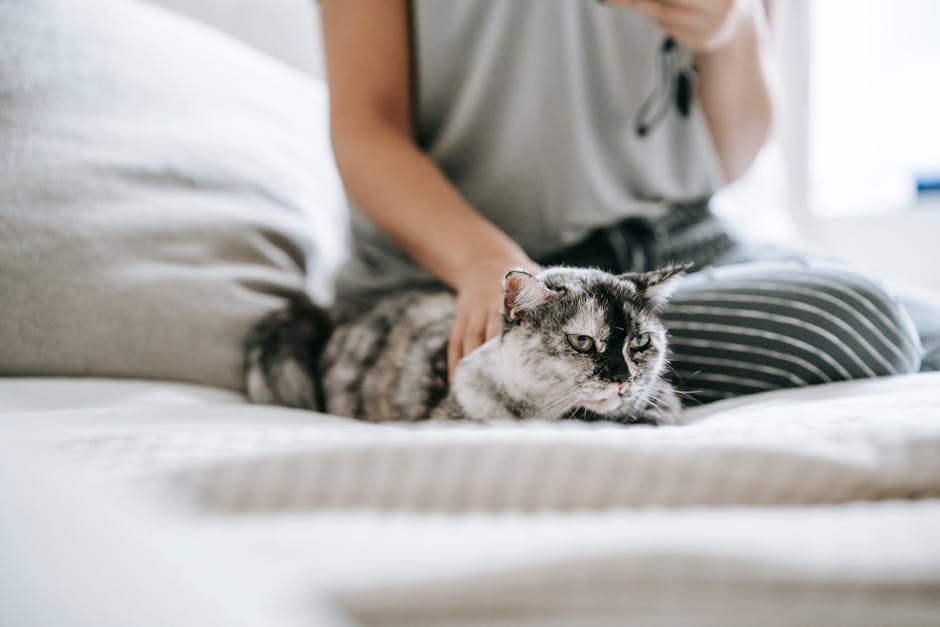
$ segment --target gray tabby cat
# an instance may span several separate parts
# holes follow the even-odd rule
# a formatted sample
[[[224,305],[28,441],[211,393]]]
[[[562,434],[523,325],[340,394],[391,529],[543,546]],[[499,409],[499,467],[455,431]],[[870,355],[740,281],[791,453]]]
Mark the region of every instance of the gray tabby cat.
[[[269,315],[254,330],[247,341],[246,382],[251,401],[315,409],[375,422],[395,420],[523,418],[605,420],[627,423],[673,424],[681,408],[675,389],[664,378],[667,360],[666,333],[659,313],[685,266],[615,276],[598,270],[552,267],[535,276],[521,270],[511,270],[504,276],[504,320],[501,334],[463,358],[456,369],[454,386],[447,386],[446,351],[456,303],[452,293],[411,291],[388,297],[366,312],[331,329],[328,314],[305,299],[295,299],[287,308]]]

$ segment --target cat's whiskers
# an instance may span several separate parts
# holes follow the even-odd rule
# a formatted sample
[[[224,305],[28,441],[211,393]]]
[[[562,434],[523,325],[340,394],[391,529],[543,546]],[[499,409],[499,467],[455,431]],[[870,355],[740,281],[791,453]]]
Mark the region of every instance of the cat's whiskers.
[[[545,407],[542,408],[540,412],[542,417],[549,420],[557,418],[575,406],[577,400],[574,393],[568,393],[563,397]]]
[[[668,386],[663,381],[658,381],[653,385],[656,392],[668,394],[673,393],[682,398],[697,404],[701,404],[700,400],[694,395],[703,391],[701,390],[690,390],[684,391]]]
[[[558,392],[548,401],[548,405],[541,408],[541,417],[547,419],[551,420],[561,416],[569,410],[574,407],[577,401],[576,395],[577,389],[563,389]]]
[[[669,407],[667,403],[662,399],[654,394],[650,394],[647,401],[654,406],[664,411],[668,411]]]
[[[548,414],[556,410],[556,406],[562,406],[570,401],[570,397],[574,392],[564,388],[559,389],[547,399],[548,405],[547,409],[540,408],[538,416],[525,416],[528,417],[546,417],[545,414]],[[504,401],[505,406],[515,415],[519,415],[524,410],[531,407],[531,402],[525,399],[520,399],[513,401]],[[543,404],[546,399],[542,399]]]

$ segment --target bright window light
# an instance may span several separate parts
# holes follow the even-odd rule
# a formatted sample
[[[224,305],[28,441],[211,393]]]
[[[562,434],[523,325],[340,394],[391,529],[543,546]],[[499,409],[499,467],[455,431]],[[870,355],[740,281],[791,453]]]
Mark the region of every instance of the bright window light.
[[[924,204],[928,199],[940,197],[935,187],[940,177],[940,2],[935,0],[828,0],[810,3],[810,125],[809,150],[810,200],[817,217],[886,213]]]

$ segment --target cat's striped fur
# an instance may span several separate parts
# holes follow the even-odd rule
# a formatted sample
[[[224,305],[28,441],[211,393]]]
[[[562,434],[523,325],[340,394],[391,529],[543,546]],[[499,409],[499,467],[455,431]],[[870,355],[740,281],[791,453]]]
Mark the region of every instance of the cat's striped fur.
[[[246,385],[252,401],[324,410],[334,414],[378,422],[393,420],[522,418],[608,420],[620,422],[674,423],[680,407],[674,388],[663,378],[666,367],[666,332],[658,314],[683,268],[671,267],[651,272],[615,276],[598,270],[553,267],[536,276],[513,269],[504,278],[504,321],[501,334],[460,360],[452,387],[447,387],[446,350],[455,308],[455,298],[450,292],[405,292],[383,299],[370,310],[331,329],[327,315],[307,300],[296,300],[263,320],[253,331],[247,342]]]

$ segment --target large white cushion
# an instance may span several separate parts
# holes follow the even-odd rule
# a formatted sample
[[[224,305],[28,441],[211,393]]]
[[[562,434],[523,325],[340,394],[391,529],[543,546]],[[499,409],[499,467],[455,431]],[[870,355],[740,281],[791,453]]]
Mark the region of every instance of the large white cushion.
[[[325,286],[341,255],[343,222],[338,181],[329,149],[325,87],[216,31],[134,0],[0,0],[0,374],[128,376],[175,379],[240,389],[243,338],[252,323],[279,305],[283,294],[302,289],[307,272],[316,286]]]
[[[325,76],[319,2],[311,0],[147,0],[152,4],[164,7],[183,14],[225,32],[239,40],[307,73],[321,78]]]

